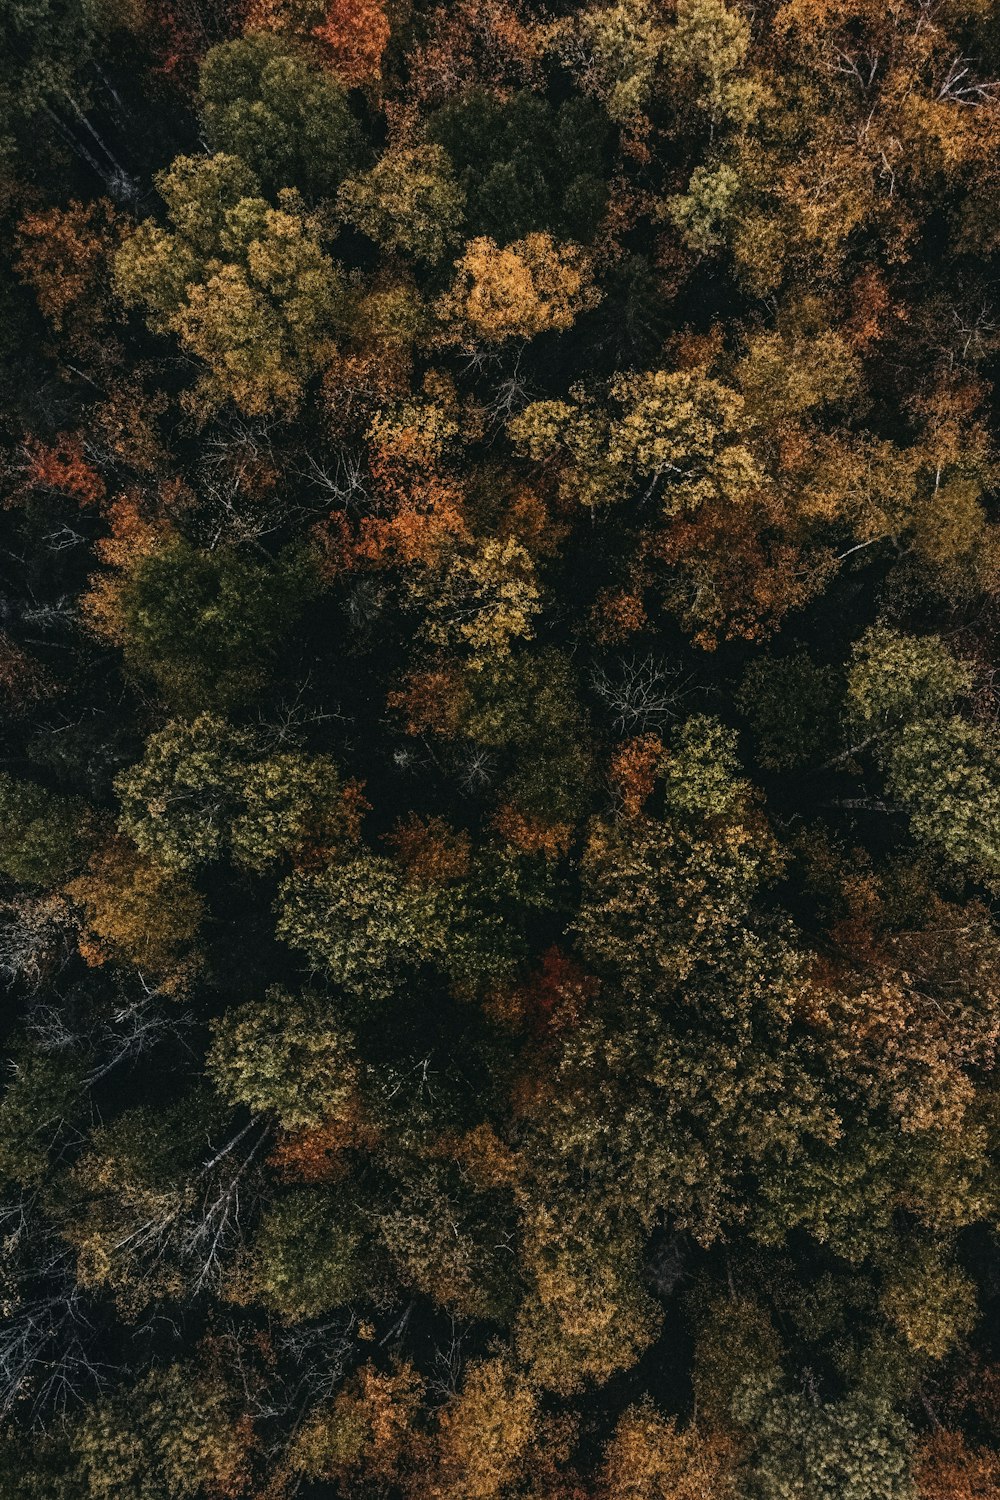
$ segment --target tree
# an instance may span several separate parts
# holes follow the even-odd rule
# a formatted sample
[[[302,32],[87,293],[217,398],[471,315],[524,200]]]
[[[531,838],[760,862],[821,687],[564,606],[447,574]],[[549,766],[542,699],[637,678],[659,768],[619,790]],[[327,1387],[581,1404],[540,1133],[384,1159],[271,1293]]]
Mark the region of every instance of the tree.
[[[439,146],[429,144],[386,151],[366,174],[344,181],[338,195],[338,211],[376,243],[391,252],[400,252],[432,264],[438,262],[459,239],[464,216],[465,196],[457,180],[447,153]]]
[[[407,880],[390,859],[364,851],[316,870],[302,870],[287,877],[279,890],[276,933],[293,947],[301,949],[313,963],[324,968],[332,980],[350,992],[376,999],[386,998],[409,967],[432,960],[444,950],[445,932],[440,906],[433,893]]]
[[[96,330],[106,330],[112,316],[111,260],[118,241],[122,221],[110,201],[102,199],[94,203],[71,202],[65,207],[25,214],[18,227],[16,273],[33,289],[40,311],[57,333],[65,333],[71,345],[92,351]]]
[[[976,1321],[975,1290],[973,1283],[958,1267],[948,1263],[945,1255],[938,1247],[922,1246],[915,1252],[902,1256],[896,1264],[886,1268],[886,1280],[881,1299],[882,1307],[887,1316],[903,1335],[914,1356],[940,1360],[970,1332]]]
[[[710,253],[724,243],[727,229],[739,199],[741,180],[736,170],[725,162],[715,166],[699,166],[693,171],[685,193],[672,196],[664,205],[665,211],[689,247],[700,254]]]
[[[307,382],[325,366],[332,354],[345,298],[340,273],[322,248],[317,227],[293,192],[281,191],[277,210],[259,195],[259,183],[249,168],[235,156],[220,154],[212,158],[180,157],[156,180],[172,227],[167,230],[146,220],[125,241],[114,260],[117,292],[127,306],[143,306],[154,331],[176,334],[182,346],[205,364],[198,395],[213,407],[230,398],[245,413],[257,415],[298,408]]]
[[[97,837],[97,823],[93,813],[81,799],[57,795],[34,783],[18,779],[0,771],[0,870],[9,879],[28,885],[52,885],[74,872],[85,860]]]
[[[498,1190],[481,1190],[453,1162],[399,1155],[393,1163],[393,1175],[388,1192],[373,1203],[373,1216],[383,1248],[403,1287],[422,1294],[456,1318],[508,1322],[519,1289],[511,1263],[512,1216],[508,1193]]]
[[[167,869],[182,870],[227,858],[242,867],[257,872],[307,850],[323,852],[352,837],[356,819],[352,788],[344,787],[329,756],[284,752],[265,754],[253,734],[207,712],[191,720],[171,720],[147,741],[144,757],[115,782],[122,808],[120,826],[142,853],[160,861]]]
[[[0,76],[0,155],[8,161],[29,141],[31,132],[45,112],[73,97],[87,62],[92,57],[94,38],[93,16],[75,0],[30,0],[4,10],[2,48],[4,61]]]
[[[363,87],[378,84],[383,54],[390,37],[390,27],[381,0],[253,0],[248,23],[253,31],[262,30],[297,39],[318,55],[323,64],[347,87]]]
[[[656,89],[659,71],[669,50],[671,34],[660,11],[641,0],[621,0],[608,6],[587,8],[552,29],[553,50],[574,69],[582,84],[603,103],[612,120],[634,129],[640,128],[641,116]]]
[[[350,842],[354,830],[356,785],[344,785],[330,756],[288,751],[274,753],[250,762],[242,771],[240,793],[243,808],[233,821],[228,835],[234,863],[254,871],[264,870],[290,856],[315,855]]]
[[[959,1432],[939,1427],[919,1445],[916,1470],[917,1492],[921,1500],[989,1500],[1000,1484],[1000,1463],[994,1450],[970,1447]]]
[[[274,986],[263,1000],[231,1008],[213,1024],[213,1041],[206,1060],[207,1071],[220,1092],[231,1104],[242,1104],[257,1112],[274,1112],[285,1130],[319,1125],[344,1113],[357,1088],[358,1068],[350,1038],[335,1020],[330,1006],[311,994],[297,998]]]
[[[430,1491],[436,1496],[462,1496],[469,1500],[491,1500],[528,1475],[540,1417],[537,1394],[525,1377],[500,1357],[467,1366],[462,1389],[441,1413],[437,1442],[437,1471]]]
[[[159,859],[167,869],[185,869],[223,857],[229,822],[238,809],[238,769],[252,754],[253,741],[248,734],[207,713],[189,721],[172,720],[148,739],[142,761],[120,776],[117,787],[122,806],[121,827],[143,854]]]
[[[534,233],[503,248],[484,236],[471,240],[458,264],[452,287],[436,305],[444,340],[499,343],[512,338],[531,339],[545,332],[562,332],[572,326],[578,316],[598,304],[601,295],[592,283],[590,265],[585,253],[578,246],[557,244],[548,233]]]
[[[945,714],[971,692],[972,678],[969,667],[954,656],[937,636],[917,637],[876,626],[856,643],[847,680],[847,709],[851,731],[856,737],[865,739],[897,729],[918,719],[929,719]]]
[[[566,1398],[594,1384],[603,1384],[618,1372],[630,1368],[655,1339],[662,1325],[662,1311],[644,1286],[641,1274],[641,1233],[631,1214],[621,1222],[611,1213],[596,1213],[596,1202],[564,1199],[533,1208],[526,1225],[525,1261],[533,1283],[517,1314],[516,1349],[535,1380],[544,1388]]]
[[[370,1289],[371,1275],[370,1253],[366,1253],[363,1229],[356,1211],[336,1189],[311,1188],[294,1190],[275,1202],[263,1219],[251,1244],[251,1284],[254,1297],[288,1320],[312,1319],[352,1301]]]
[[[236,1417],[238,1409],[232,1392],[214,1375],[179,1363],[151,1372],[136,1388],[93,1405],[74,1429],[72,1441],[86,1500],[191,1500],[207,1486],[220,1494],[239,1495],[250,1478],[247,1445],[250,1434],[244,1421]]]
[[[333,1400],[318,1407],[296,1437],[292,1454],[293,1469],[315,1479],[330,1479],[342,1484],[384,1486],[396,1483],[409,1474],[414,1458],[420,1459],[423,1445],[415,1425],[425,1396],[426,1383],[412,1364],[398,1363],[384,1372],[368,1361],[346,1381]]]
[[[13,1050],[11,1071],[0,1105],[0,1176],[9,1182],[36,1189],[47,1177],[51,1156],[62,1144],[65,1130],[79,1127],[87,1115],[87,1081],[92,1059],[82,1050],[48,1052],[32,1047],[26,1042]]]
[[[611,135],[598,107],[579,96],[554,106],[533,90],[520,90],[506,99],[484,89],[471,89],[432,114],[426,125],[431,140],[446,151],[464,194],[469,228],[473,235],[488,236],[502,245],[532,233],[545,232],[583,243],[591,241],[608,196],[603,171]]]
[[[821,1404],[804,1395],[778,1394],[755,1398],[748,1394],[738,1400],[737,1411],[754,1433],[757,1455],[749,1483],[749,1494],[766,1499],[805,1500],[805,1496],[850,1500],[911,1500],[915,1493],[910,1468],[911,1435],[902,1419],[878,1400],[868,1405],[857,1399]]]
[[[530,637],[532,620],[540,608],[540,592],[532,561],[526,549],[514,540],[488,540],[478,547],[448,549],[424,576],[415,578],[409,587],[413,597],[426,608],[425,635],[436,646],[461,645],[469,649],[471,665],[477,670],[492,658],[509,656],[514,639]]]
[[[533,460],[559,463],[561,488],[591,507],[618,500],[642,483],[647,495],[657,495],[667,516],[729,498],[746,500],[761,478],[758,463],[746,440],[742,396],[716,380],[689,371],[655,372],[615,376],[609,387],[610,405],[603,406],[581,388],[573,390],[573,403],[554,401],[533,402],[510,425],[511,437]]]
[[[214,47],[204,56],[199,75],[199,111],[204,129],[213,149],[242,159],[268,191],[297,187],[312,197],[332,197],[343,179],[359,161],[361,147],[360,132],[350,112],[345,91],[336,78],[313,64],[306,51],[290,40],[262,30]]]
[[[948,865],[971,873],[992,885],[1000,874],[1000,748],[977,726],[955,716],[941,721],[919,722],[907,726],[892,751],[887,774],[887,786],[907,810],[913,835],[941,854]]]
[[[219,1294],[243,1238],[243,1220],[255,1206],[260,1188],[259,1159],[268,1131],[255,1122],[225,1133],[218,1101],[198,1085],[177,1101],[158,1107],[142,1106],[120,1112],[113,1121],[92,1131],[86,1145],[60,1183],[61,1233],[76,1253],[76,1277],[81,1286],[113,1294],[125,1318],[131,1321],[150,1304],[170,1299],[187,1304],[210,1289]]]
[[[750,722],[757,742],[757,759],[766,770],[779,771],[801,767],[813,760],[825,747],[836,743],[836,672],[831,668],[817,665],[804,649],[779,658],[766,657],[751,662],[744,675],[737,698],[738,704]]]
[[[66,886],[66,894],[83,909],[88,935],[87,953],[91,963],[106,956],[132,965],[155,979],[178,979],[190,965],[204,914],[204,901],[185,877],[141,856],[133,846],[124,840],[115,840],[93,853],[84,872]]]
[[[720,0],[679,0],[675,27],[670,36],[669,59],[671,71],[692,89],[697,108],[703,111],[716,129],[724,122],[730,126],[745,127],[753,121],[766,96],[759,82],[748,75],[746,66],[751,43],[751,28],[746,18],[734,7],[729,7]]]
[[[847,680],[846,717],[853,750],[869,747],[885,771],[887,787],[907,811],[914,836],[937,852],[947,865],[992,883],[997,865],[997,816],[1000,770],[994,738],[983,726],[949,712],[972,692],[973,676],[969,666],[954,656],[936,636],[917,638],[875,627],[857,644]]]
[[[376,84],[380,77],[382,57],[390,38],[390,24],[381,0],[335,0],[327,7],[322,21],[311,32],[328,52],[335,71],[349,87]]]
[[[649,1403],[631,1408],[620,1418],[604,1455],[604,1492],[610,1500],[655,1500],[668,1493],[675,1500],[733,1500],[739,1495],[736,1444],[722,1432],[703,1431],[693,1425],[680,1430],[675,1420],[662,1418]]]

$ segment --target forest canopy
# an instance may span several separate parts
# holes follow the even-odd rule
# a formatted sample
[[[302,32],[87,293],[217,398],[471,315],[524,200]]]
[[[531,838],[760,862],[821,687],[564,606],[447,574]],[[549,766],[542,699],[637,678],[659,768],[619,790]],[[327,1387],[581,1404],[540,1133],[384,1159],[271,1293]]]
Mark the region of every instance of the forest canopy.
[[[1000,2],[967,0],[0,0],[0,948],[5,1066],[0,1081],[0,1500],[1000,1500],[1000,409]]]

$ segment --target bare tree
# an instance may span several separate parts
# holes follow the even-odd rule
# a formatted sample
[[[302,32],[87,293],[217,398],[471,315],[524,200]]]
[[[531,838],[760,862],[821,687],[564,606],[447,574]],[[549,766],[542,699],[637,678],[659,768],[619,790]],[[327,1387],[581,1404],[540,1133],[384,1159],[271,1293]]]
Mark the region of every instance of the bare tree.
[[[354,1333],[357,1320],[352,1311],[340,1317],[307,1324],[278,1324],[273,1328],[272,1337],[276,1351],[296,1373],[289,1394],[289,1406],[299,1410],[330,1398],[338,1388],[355,1354],[356,1347]]]
[[[165,1002],[162,992],[146,982],[141,973],[136,973],[139,994],[120,998],[107,1013],[77,1015],[70,1005],[47,999],[33,1004],[26,1017],[26,1028],[36,1047],[45,1052],[76,1050],[90,1055],[94,1060],[92,1070],[87,1074],[86,1084],[90,1086],[123,1063],[134,1061],[168,1038],[179,1039],[192,1024],[191,1013],[176,1009],[176,1002]]]
[[[679,670],[650,654],[644,657],[620,658],[611,669],[596,667],[591,674],[591,685],[594,693],[613,717],[614,727],[619,733],[634,734],[657,728],[678,717],[687,681]]]
[[[93,1331],[87,1300],[75,1278],[72,1254],[66,1244],[40,1223],[32,1201],[23,1199],[0,1206],[0,1267],[3,1317],[0,1321],[0,1419],[7,1419],[17,1407],[26,1406],[34,1423],[41,1424],[103,1386],[111,1369],[97,1359],[93,1349]]]
[[[130,1280],[140,1284],[167,1263],[176,1269],[190,1298],[219,1282],[230,1251],[242,1240],[242,1223],[248,1200],[255,1205],[261,1188],[253,1169],[271,1133],[270,1123],[254,1119],[238,1131],[200,1167],[192,1179],[146,1195],[144,1216],[109,1247],[113,1255],[130,1266]],[[237,1148],[249,1140],[249,1147],[241,1152]]]
[[[9,981],[25,983],[30,989],[36,989],[64,965],[72,949],[75,929],[69,905],[61,896],[50,894],[40,897],[19,896],[0,904],[0,975]]]

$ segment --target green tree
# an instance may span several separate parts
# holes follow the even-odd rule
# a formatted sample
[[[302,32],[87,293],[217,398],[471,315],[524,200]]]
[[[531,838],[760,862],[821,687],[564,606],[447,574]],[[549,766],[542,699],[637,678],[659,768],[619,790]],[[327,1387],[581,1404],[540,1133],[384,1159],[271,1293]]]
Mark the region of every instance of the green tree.
[[[142,760],[119,776],[116,785],[122,808],[121,827],[143,853],[158,859],[168,868],[186,869],[222,858],[225,851],[229,824],[238,811],[240,771],[253,754],[253,738],[212,714],[202,714],[190,721],[172,720],[148,739]]]
[[[371,1290],[371,1256],[359,1215],[337,1190],[301,1189],[286,1193],[271,1206],[260,1223],[250,1248],[253,1296],[282,1316],[293,1321],[318,1317],[357,1298]]]
[[[242,158],[269,192],[293,186],[314,197],[332,197],[343,178],[357,165],[361,152],[361,134],[348,106],[346,92],[334,75],[318,66],[292,40],[267,32],[256,32],[213,47],[204,57],[199,74],[198,102],[201,121],[214,150]]]
[[[468,233],[489,236],[502,245],[534,231],[549,230],[552,234],[586,243],[592,238],[607,198],[604,167],[611,135],[599,109],[591,101],[577,96],[555,106],[534,91],[522,90],[505,99],[481,89],[472,89],[431,115],[426,128],[431,141],[448,153],[466,198]]]
[[[400,1158],[394,1164],[394,1180],[374,1202],[373,1214],[383,1246],[403,1285],[430,1297],[437,1305],[461,1317],[503,1321],[509,1319],[517,1287],[509,1252],[512,1225],[511,1206],[506,1193],[478,1191],[452,1163]]]
[[[148,739],[142,759],[116,779],[116,788],[121,804],[120,826],[143,853],[161,861],[167,868],[186,869],[228,858],[240,867],[259,872],[308,848],[326,851],[350,838],[351,821],[337,768],[328,756],[286,751],[264,754],[258,737],[209,712],[190,720],[173,719]]]
[[[733,167],[723,162],[714,167],[700,166],[693,171],[685,193],[672,196],[664,203],[664,210],[691,249],[705,255],[724,243],[728,225],[738,202],[741,185],[740,177]]]
[[[320,1124],[338,1114],[356,1090],[359,1070],[350,1038],[333,1014],[331,1005],[310,994],[297,998],[279,987],[271,987],[263,1001],[255,1001],[230,1009],[212,1025],[213,1041],[206,1059],[207,1072],[227,1102],[245,1105],[256,1112],[273,1112],[286,1130]]]
[[[218,1493],[238,1493],[249,1476],[245,1430],[236,1420],[238,1408],[233,1395],[218,1378],[185,1364],[173,1364],[152,1372],[133,1389],[91,1405],[72,1432],[84,1500],[190,1500],[212,1488]]]
[[[612,120],[629,128],[641,125],[642,115],[654,96],[670,44],[671,33],[662,11],[643,0],[618,0],[606,6],[582,8],[553,30],[553,48],[576,72],[583,87],[603,104]]]
[[[327,971],[330,978],[350,992],[375,999],[387,997],[407,970],[442,955],[447,936],[437,894],[408,881],[390,859],[365,851],[317,870],[299,870],[286,878],[279,891],[276,934]]]
[[[38,784],[19,779],[0,771],[0,873],[21,884],[50,885],[65,878],[80,867],[93,847],[97,833],[96,819],[82,800],[53,794]]]
[[[4,6],[0,22],[0,130],[0,155],[8,160],[30,144],[30,132],[48,109],[66,107],[67,98],[77,97],[86,102],[81,76],[93,54],[95,41],[92,11],[79,0],[24,0]]]
[[[630,493],[657,494],[666,516],[691,511],[713,500],[746,498],[761,478],[760,466],[749,443],[742,395],[720,382],[697,372],[660,370],[641,374],[619,374],[609,383],[607,404],[578,387],[572,391],[573,403],[557,400],[531,403],[509,426],[514,442],[534,459],[558,463],[563,492],[592,507],[621,499]]]
[[[206,552],[178,537],[138,560],[119,585],[117,628],[129,666],[138,674],[151,678],[174,709],[229,708],[253,696],[267,680],[270,660],[319,585],[315,565],[308,553],[293,547],[270,563],[229,548]]]
[[[911,1435],[903,1419],[880,1401],[866,1403],[858,1398],[824,1403],[805,1394],[770,1394],[762,1397],[755,1392],[740,1396],[735,1404],[738,1415],[752,1430],[757,1451],[748,1491],[757,1500],[862,1500],[914,1500],[916,1493],[911,1473]],[[753,1390],[752,1376],[747,1385]]]
[[[968,666],[953,655],[938,636],[915,637],[879,625],[867,632],[855,645],[848,674],[846,702],[850,731],[856,738],[868,741],[916,721],[946,715],[972,688],[972,675]]]
[[[692,89],[697,108],[705,113],[716,129],[724,122],[738,127],[749,125],[767,95],[760,83],[747,72],[746,65],[751,44],[751,26],[736,6],[728,6],[721,0],[678,0],[675,27],[670,37],[669,53],[671,70],[682,85]]]
[[[0,1175],[9,1182],[36,1188],[46,1178],[52,1157],[63,1142],[67,1130],[77,1129],[85,1118],[88,1106],[88,1081],[94,1060],[85,1050],[45,1052],[23,1040],[11,1048],[11,1071],[0,1104]]]
[[[836,747],[838,685],[837,674],[834,669],[816,664],[803,648],[783,657],[765,657],[752,662],[745,671],[737,696],[737,703],[748,720],[755,737],[757,761],[764,769],[774,771],[791,770],[808,764],[828,748]]]
[[[966,871],[994,886],[1000,876],[1000,746],[977,725],[958,717],[940,720],[920,721],[906,726],[888,757],[887,786],[907,811],[914,836],[942,856],[948,867]]]

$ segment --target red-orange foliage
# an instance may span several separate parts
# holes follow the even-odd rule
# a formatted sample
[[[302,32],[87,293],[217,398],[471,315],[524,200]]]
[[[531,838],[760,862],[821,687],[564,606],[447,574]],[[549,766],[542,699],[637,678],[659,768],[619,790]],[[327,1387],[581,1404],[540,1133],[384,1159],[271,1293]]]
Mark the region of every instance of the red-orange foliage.
[[[23,488],[27,490],[47,491],[71,496],[82,506],[97,504],[105,498],[105,485],[100,475],[86,457],[83,441],[79,434],[61,433],[51,445],[29,436],[24,442],[24,452],[26,461]]]
[[[167,465],[167,454],[156,427],[156,419],[164,413],[169,403],[163,392],[146,393],[139,381],[124,379],[112,386],[105,399],[94,407],[91,414],[95,431],[103,448],[120,463],[139,473],[150,474]]]
[[[849,299],[850,315],[843,325],[843,333],[853,349],[859,352],[866,352],[872,344],[885,336],[892,312],[891,296],[883,274],[876,267],[866,267],[857,277],[850,288]]]
[[[382,57],[390,36],[390,27],[381,0],[333,0],[323,22],[314,28],[312,34],[322,45],[332,67],[349,86],[359,86],[373,82],[380,77]]]
[[[339,1180],[348,1172],[350,1164],[345,1153],[358,1149],[371,1149],[377,1141],[378,1131],[365,1118],[357,1099],[348,1102],[339,1116],[322,1124],[280,1133],[276,1144],[268,1158],[268,1164],[283,1180],[306,1184],[328,1183]]]
[[[664,755],[664,746],[658,735],[647,733],[629,740],[616,750],[611,760],[611,779],[625,817],[637,817],[641,815],[646,801],[653,789],[656,769]]]
[[[437,6],[426,18],[427,38],[408,55],[410,91],[414,101],[424,105],[444,102],[474,82],[493,89],[513,89],[529,81],[536,68],[544,46],[541,29],[531,24],[519,4],[506,0],[459,0],[458,4]]]
[[[464,831],[456,833],[444,819],[437,817],[423,818],[411,813],[406,819],[400,819],[385,840],[392,846],[411,879],[425,885],[434,885],[461,878],[469,873],[472,842]]]
[[[328,577],[359,566],[377,568],[398,565],[430,566],[440,559],[443,550],[457,541],[470,539],[464,512],[464,492],[461,483],[436,469],[438,435],[433,414],[426,426],[415,420],[405,425],[385,424],[369,436],[369,472],[372,494],[380,513],[364,516],[354,524],[341,510],[333,513],[315,528],[314,534]]]
[[[653,544],[652,551],[671,569],[679,569],[682,577],[668,582],[667,599],[698,646],[712,651],[721,639],[763,640],[772,633],[790,610],[801,607],[822,588],[836,562],[828,551],[815,551],[810,555],[792,539],[790,523],[780,504],[762,496],[758,504],[724,501],[704,506],[693,516],[682,516],[673,521]]]
[[[26,215],[18,225],[16,272],[34,291],[40,311],[57,332],[93,333],[95,325],[105,321],[110,284],[108,264],[120,236],[121,220],[109,200],[100,199],[86,205],[74,200],[65,209],[57,207]]]
[[[551,859],[556,859],[567,852],[572,839],[573,830],[571,824],[563,822],[550,822],[526,813],[512,804],[503,804],[493,818],[494,827],[515,849],[528,854],[540,853]]]
[[[95,549],[102,562],[123,569],[133,565],[138,559],[155,551],[171,533],[171,526],[157,511],[157,507],[146,496],[135,490],[129,490],[116,497],[107,508],[106,514],[110,527],[110,533],[95,544]]]
[[[211,46],[238,34],[243,23],[246,0],[191,0],[153,0],[148,9],[151,23],[149,36],[156,63],[153,71],[186,88],[192,88],[196,82],[199,63]]]
[[[162,516],[152,514],[150,502],[137,491],[128,491],[116,497],[109,505],[106,513],[111,527],[109,535],[96,541],[94,549],[101,561],[116,571],[91,576],[88,590],[81,600],[81,610],[90,627],[98,634],[114,644],[121,644],[121,598],[125,574],[143,558],[156,550],[171,534],[172,528]]]
[[[919,1452],[916,1472],[919,1500],[1000,1500],[1000,1455],[991,1450],[969,1448],[959,1432],[940,1428],[924,1441]]]
[[[343,785],[335,806],[330,813],[328,825],[322,830],[310,829],[292,855],[292,865],[297,870],[318,870],[324,868],[346,844],[356,842],[360,837],[364,816],[372,810],[372,805],[364,795],[365,781],[353,777]]]
[[[626,590],[604,589],[599,593],[592,610],[591,618],[596,640],[602,644],[618,644],[634,633],[643,629],[648,623],[648,616],[640,594]]]
[[[508,1018],[518,1017],[536,1035],[553,1034],[576,1027],[598,992],[598,981],[587,974],[577,961],[553,944],[543,955],[540,967],[508,997]]]
[[[445,481],[432,479],[418,491],[413,492],[392,518],[366,518],[359,527],[358,555],[375,566],[397,563],[430,565],[438,559],[444,549],[457,540],[467,539],[468,534],[461,507],[461,492],[458,486]]]
[[[307,1184],[329,1183],[339,1180],[346,1174],[348,1167],[343,1155],[343,1132],[339,1120],[290,1132],[283,1132],[268,1159],[268,1164],[283,1180]]]
[[[343,512],[335,512],[314,528],[313,535],[320,554],[322,573],[329,579],[359,567],[378,568],[402,565],[432,565],[448,545],[467,536],[458,487],[432,479],[411,493],[391,516],[366,516],[354,525]]]
[[[409,674],[401,688],[387,694],[387,706],[404,714],[407,734],[415,735],[430,732],[445,738],[453,738],[459,731],[469,707],[469,696],[461,672],[450,666],[441,666]]]
[[[362,823],[365,815],[372,810],[372,805],[364,795],[365,781],[353,777],[344,784],[340,797],[344,834],[347,839],[353,841],[360,838]]]
[[[533,489],[522,487],[517,490],[498,526],[498,534],[503,538],[511,537],[522,545],[534,557],[554,557],[571,530],[569,526],[555,519],[544,499]]]

